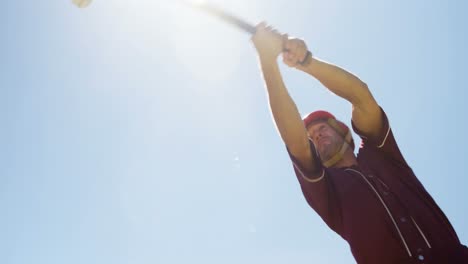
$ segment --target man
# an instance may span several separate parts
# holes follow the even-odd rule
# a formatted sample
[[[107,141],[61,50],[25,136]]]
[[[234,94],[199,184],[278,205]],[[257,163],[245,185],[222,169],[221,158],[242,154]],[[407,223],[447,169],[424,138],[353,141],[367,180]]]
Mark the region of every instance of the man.
[[[373,97],[366,84],[350,73],[338,67],[312,57],[303,40],[288,38],[262,23],[257,26],[257,32],[252,39],[258,53],[261,68],[266,85],[269,102],[274,121],[292,159],[295,171],[308,204],[316,211],[329,227],[349,243],[353,255],[359,264],[442,263],[468,263],[468,249],[460,243],[456,233],[447,218],[418,180],[399,151],[386,116]],[[354,131],[363,139],[357,157],[354,153],[354,145],[349,128],[326,111],[315,111],[302,120],[295,104],[288,93],[279,70],[277,59],[282,52],[285,64],[312,75],[332,92],[352,103],[352,124]]]

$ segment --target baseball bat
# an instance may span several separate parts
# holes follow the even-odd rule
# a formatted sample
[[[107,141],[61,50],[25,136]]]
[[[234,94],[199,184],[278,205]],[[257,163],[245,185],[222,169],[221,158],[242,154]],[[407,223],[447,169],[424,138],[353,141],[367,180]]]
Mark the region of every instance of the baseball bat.
[[[188,5],[192,7],[200,10],[223,21],[236,27],[252,35],[256,34],[256,27],[253,25],[221,8],[209,3],[205,2],[197,2],[185,0],[180,0]],[[311,52],[309,50],[304,60],[298,63],[304,66],[310,63],[312,56]]]
[[[223,21],[236,27],[252,35],[256,33],[256,27],[253,25],[234,15],[219,7],[209,3],[203,1],[199,1],[181,0],[186,4],[196,9],[198,9],[210,15],[218,18]]]

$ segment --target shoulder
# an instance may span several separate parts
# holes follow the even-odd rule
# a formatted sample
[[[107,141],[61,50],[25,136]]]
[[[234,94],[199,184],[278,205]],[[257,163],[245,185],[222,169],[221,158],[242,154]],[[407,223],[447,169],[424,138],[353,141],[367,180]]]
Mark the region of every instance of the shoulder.
[[[384,110],[379,106],[379,126],[378,124],[379,129],[374,133],[369,134],[362,130],[362,128],[356,123],[354,119],[351,122],[353,131],[362,139],[361,148],[368,147],[382,148],[384,146],[389,142],[389,136],[391,136],[391,129],[389,121],[387,116]]]

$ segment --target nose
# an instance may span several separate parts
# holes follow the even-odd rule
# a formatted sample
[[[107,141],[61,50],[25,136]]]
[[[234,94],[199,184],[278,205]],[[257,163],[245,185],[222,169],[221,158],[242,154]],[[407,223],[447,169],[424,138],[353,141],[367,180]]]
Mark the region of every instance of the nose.
[[[320,131],[315,133],[315,137],[314,140],[318,143],[322,136],[323,136],[321,132]]]

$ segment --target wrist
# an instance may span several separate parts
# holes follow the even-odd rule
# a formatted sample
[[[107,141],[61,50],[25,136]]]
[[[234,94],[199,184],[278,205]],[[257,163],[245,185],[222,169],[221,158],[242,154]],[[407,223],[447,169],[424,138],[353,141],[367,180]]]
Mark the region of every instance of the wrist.
[[[304,69],[308,67],[312,62],[313,58],[312,55],[313,54],[309,51],[308,50],[305,56],[302,60],[303,61],[298,61],[298,62],[294,67],[298,69]]]
[[[279,56],[279,54],[275,56],[274,54],[264,53],[259,52],[258,55],[259,59],[261,63],[273,63],[277,62],[277,60]]]
[[[311,52],[309,52],[307,56],[302,62],[295,65],[295,68],[300,69],[298,70],[306,71],[308,72],[316,62],[316,61],[315,57],[313,57]]]

